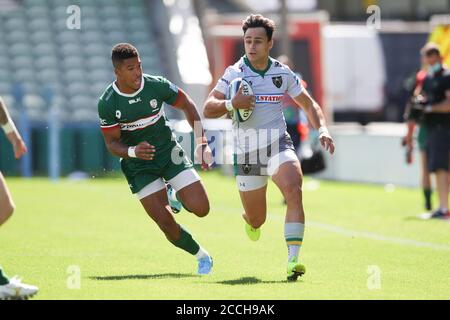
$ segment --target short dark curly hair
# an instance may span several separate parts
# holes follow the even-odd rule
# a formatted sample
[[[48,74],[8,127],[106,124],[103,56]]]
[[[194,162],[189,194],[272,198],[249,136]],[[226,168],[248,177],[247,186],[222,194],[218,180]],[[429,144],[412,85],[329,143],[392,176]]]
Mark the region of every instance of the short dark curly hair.
[[[111,60],[112,58],[112,63],[114,67],[118,67],[121,62],[126,59],[137,57],[139,56],[138,50],[132,45],[128,43],[117,43],[112,49]]]
[[[272,38],[273,34],[275,30],[275,25],[274,21],[268,18],[266,18],[260,14],[252,14],[248,16],[247,16],[245,20],[242,21],[242,29],[245,36],[245,32],[250,28],[252,28],[263,27],[266,31],[266,32],[269,42]]]

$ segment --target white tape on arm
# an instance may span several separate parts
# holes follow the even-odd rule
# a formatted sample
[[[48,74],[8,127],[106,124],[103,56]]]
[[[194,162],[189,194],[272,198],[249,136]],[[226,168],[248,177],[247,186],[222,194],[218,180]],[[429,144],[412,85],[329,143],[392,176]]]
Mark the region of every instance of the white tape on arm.
[[[4,125],[2,125],[2,128],[6,134],[8,134],[12,132],[16,132],[17,130],[15,126],[13,121],[10,118],[7,123]]]
[[[232,111],[234,108],[232,104],[231,100],[225,100],[225,106],[227,110],[228,111]]]
[[[321,126],[318,130],[319,136],[323,135],[321,134],[325,134],[329,135],[329,131],[328,130],[325,126]]]
[[[132,146],[128,148],[128,156],[131,158],[137,158],[136,153],[135,155],[135,150],[136,146]]]

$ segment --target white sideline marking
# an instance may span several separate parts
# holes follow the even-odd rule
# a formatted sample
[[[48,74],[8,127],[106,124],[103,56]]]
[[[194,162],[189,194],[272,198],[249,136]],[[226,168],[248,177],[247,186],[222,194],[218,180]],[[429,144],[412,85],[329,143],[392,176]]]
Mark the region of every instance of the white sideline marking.
[[[375,233],[370,232],[353,230],[347,229],[333,225],[324,223],[306,220],[306,227],[313,227],[339,234],[349,237],[359,237],[374,240],[392,243],[401,245],[417,247],[424,248],[428,248],[436,250],[446,251],[450,251],[450,245],[425,242],[412,239],[403,238],[390,236],[386,236]],[[267,213],[267,217],[272,220],[284,221],[284,216],[282,216],[270,213]],[[215,208],[228,213],[236,213],[236,210],[228,208]],[[243,211],[242,207],[238,212]]]
[[[450,251],[450,245],[425,242],[405,238],[386,236],[370,232],[345,229],[343,228],[328,224],[310,221],[306,221],[307,226],[315,227],[350,237],[351,236],[360,237],[374,240],[388,242],[403,245],[418,247],[422,247],[429,248],[437,250]]]

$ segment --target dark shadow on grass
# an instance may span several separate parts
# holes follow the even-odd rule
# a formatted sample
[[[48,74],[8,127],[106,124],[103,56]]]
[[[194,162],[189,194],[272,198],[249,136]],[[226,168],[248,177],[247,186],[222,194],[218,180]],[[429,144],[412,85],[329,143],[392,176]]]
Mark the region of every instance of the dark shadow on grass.
[[[255,277],[242,277],[238,279],[226,280],[217,282],[215,283],[226,285],[245,285],[264,284],[268,284],[287,283],[291,283],[286,280],[274,281],[266,281],[259,279]],[[300,280],[296,281],[299,282],[303,282]]]
[[[198,277],[200,276],[196,275],[185,273],[162,273],[164,274],[160,274],[138,275],[130,275],[108,276],[102,276],[88,277],[92,280],[116,281],[119,280],[131,280],[135,279],[139,280],[154,279],[177,278],[191,278]]]

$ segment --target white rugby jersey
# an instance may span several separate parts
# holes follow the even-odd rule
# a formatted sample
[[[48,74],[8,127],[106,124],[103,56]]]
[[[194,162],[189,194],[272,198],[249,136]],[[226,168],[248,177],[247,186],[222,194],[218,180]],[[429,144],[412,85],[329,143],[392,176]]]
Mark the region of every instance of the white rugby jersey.
[[[249,82],[253,90],[256,100],[255,107],[251,116],[247,121],[243,122],[233,121],[233,129],[235,133],[237,146],[242,150],[248,152],[263,148],[267,146],[283,136],[286,131],[286,124],[283,113],[282,102],[283,95],[287,92],[292,97],[297,97],[303,90],[300,80],[296,74],[291,71],[289,67],[270,57],[268,68],[263,71],[255,70],[246,57],[242,56],[234,65],[228,67],[224,74],[213,89],[227,96],[230,82],[236,78],[243,78]]]

